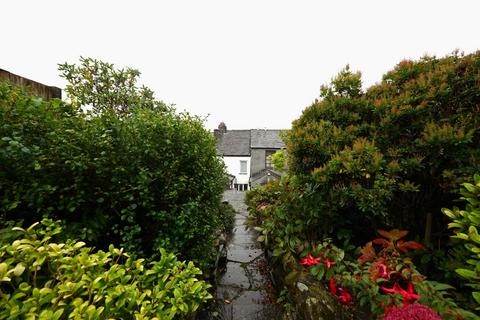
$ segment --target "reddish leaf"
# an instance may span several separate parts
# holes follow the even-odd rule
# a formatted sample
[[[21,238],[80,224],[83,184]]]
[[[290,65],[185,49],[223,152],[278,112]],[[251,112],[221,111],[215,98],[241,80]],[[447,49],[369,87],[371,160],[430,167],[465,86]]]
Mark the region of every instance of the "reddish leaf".
[[[405,253],[410,250],[423,250],[424,248],[425,247],[421,244],[417,242],[413,241],[407,241],[405,242],[401,240],[402,241],[398,241],[397,246],[400,251],[404,253]]]
[[[364,246],[361,250],[362,255],[357,259],[361,264],[372,260],[376,257],[376,253],[374,248],[373,247],[372,242],[368,242],[365,247]]]
[[[378,238],[373,240],[373,242],[376,244],[382,245],[385,249],[386,248],[391,244],[391,242],[385,239],[381,238]]]
[[[369,272],[372,274],[371,279],[374,283],[379,278],[383,278],[389,280],[390,280],[390,275],[388,271],[388,269],[383,260],[378,259],[370,265]]]
[[[404,230],[392,229],[394,230],[389,231],[381,230],[377,230],[378,233],[384,237],[391,240],[392,241],[396,241],[404,237],[408,234],[408,231]]]

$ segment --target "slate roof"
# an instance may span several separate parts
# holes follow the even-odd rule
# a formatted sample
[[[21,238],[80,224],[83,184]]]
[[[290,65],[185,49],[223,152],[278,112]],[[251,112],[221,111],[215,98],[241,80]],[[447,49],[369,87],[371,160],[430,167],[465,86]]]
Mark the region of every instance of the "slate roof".
[[[224,156],[250,156],[250,148],[279,149],[286,147],[279,134],[281,130],[273,130],[254,129],[250,130],[230,130],[225,133],[217,135],[217,154]]]
[[[225,133],[221,135],[217,139],[217,151],[219,155],[226,156],[250,156],[250,130],[230,130]]]
[[[285,144],[280,137],[281,130],[272,130],[266,129],[268,130],[258,129],[251,129],[251,148],[280,149],[285,148]]]

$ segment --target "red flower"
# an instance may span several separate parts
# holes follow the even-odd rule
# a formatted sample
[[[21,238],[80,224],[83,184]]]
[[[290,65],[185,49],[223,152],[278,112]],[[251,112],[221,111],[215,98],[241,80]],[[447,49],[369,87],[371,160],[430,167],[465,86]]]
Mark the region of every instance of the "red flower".
[[[306,258],[300,260],[300,264],[304,265],[308,267],[310,267],[312,265],[318,264],[320,262],[320,258],[315,258],[309,253]]]
[[[405,306],[421,298],[420,297],[419,295],[415,294],[413,285],[410,281],[407,286],[407,291],[406,291],[396,282],[393,287],[394,288],[389,288],[381,287],[382,290],[388,293],[396,293],[402,295],[404,299],[403,301],[403,305]]]
[[[379,270],[379,277],[389,280],[390,278],[390,274],[389,276],[388,270],[386,265],[382,263],[383,264],[380,264],[378,268]]]
[[[332,295],[336,295],[337,291],[336,285],[332,276],[329,281],[330,292]]]
[[[338,298],[341,303],[344,304],[350,304],[352,300],[351,296],[347,290],[348,289],[344,289],[340,288],[340,292],[341,292]]]
[[[324,262],[325,262],[326,266],[327,271],[328,270],[332,267],[331,266],[336,264],[336,262],[330,260],[329,257],[327,257]]]
[[[420,299],[420,296],[416,294],[415,293],[414,287],[411,281],[407,285],[407,291],[405,296],[404,294],[405,299],[404,302],[404,306],[410,304],[408,303],[412,303],[417,300]]]
[[[399,289],[400,287],[397,282],[396,282],[393,287],[394,288],[391,288],[381,287],[382,290],[388,293],[399,293]]]
[[[329,281],[329,283],[330,293],[338,298],[339,302],[343,304],[350,304],[352,300],[351,296],[348,291],[347,289],[341,288],[337,288],[333,277],[331,277]],[[339,295],[337,297],[337,293],[338,291]]]

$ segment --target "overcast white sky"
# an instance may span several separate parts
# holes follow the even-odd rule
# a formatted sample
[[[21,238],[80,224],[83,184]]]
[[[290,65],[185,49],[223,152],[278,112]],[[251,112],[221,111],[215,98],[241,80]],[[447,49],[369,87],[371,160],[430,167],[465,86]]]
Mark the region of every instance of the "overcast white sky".
[[[353,69],[362,71],[365,88],[380,80],[383,74],[404,58],[417,58],[425,54],[441,56],[458,49],[467,53],[480,49],[480,1],[474,0],[443,1],[439,0],[317,1],[248,0],[137,1],[74,0],[42,1],[5,0],[0,2],[0,68],[51,85],[62,87],[66,84],[58,75],[57,64],[64,62],[77,62],[80,55],[101,59],[121,67],[129,66],[142,71],[141,82],[155,91],[158,98],[202,117],[207,116],[206,127],[212,129],[223,120],[229,129],[252,128],[287,128],[319,94],[319,86],[329,81],[348,62]]]

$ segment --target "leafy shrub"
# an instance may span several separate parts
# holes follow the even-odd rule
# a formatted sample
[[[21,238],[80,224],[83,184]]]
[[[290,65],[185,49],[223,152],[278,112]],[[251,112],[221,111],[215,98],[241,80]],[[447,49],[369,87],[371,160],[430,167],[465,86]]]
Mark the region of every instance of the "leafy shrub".
[[[251,217],[249,218],[251,223],[259,223],[258,229],[261,233],[259,240],[270,249],[289,272],[285,281],[292,281],[299,273],[294,266],[299,264],[306,267],[310,275],[325,285],[333,295],[336,295],[340,303],[351,305],[354,308],[369,309],[372,314],[382,316],[392,308],[415,301],[428,306],[440,314],[445,319],[476,319],[475,314],[461,308],[455,288],[449,285],[428,280],[420,273],[409,255],[411,251],[425,252],[422,245],[414,241],[405,241],[406,231],[394,230],[388,231],[379,231],[382,237],[368,242],[364,247],[356,250],[350,243],[349,230],[337,230],[335,238],[343,240],[341,244],[344,249],[337,247],[331,239],[315,240],[299,230],[308,230],[301,222],[291,221],[292,217],[297,217],[298,211],[286,211],[298,208],[292,203],[296,196],[285,186],[278,189],[271,184],[251,190],[247,195]],[[332,292],[332,286],[337,289]],[[311,240],[300,240],[306,238]]]
[[[417,271],[413,263],[409,258],[404,256],[409,250],[418,250],[423,249],[422,245],[416,242],[402,240],[409,232],[395,229],[390,231],[380,230],[378,232],[382,237],[367,243],[361,250],[361,256],[357,259],[362,269],[361,278],[365,284],[362,289],[358,292],[360,296],[368,298],[374,297],[373,309],[380,307],[388,309],[392,308],[396,302],[402,302],[404,306],[410,304],[421,298],[415,291],[414,282],[422,281],[423,277]],[[380,246],[380,250],[376,250],[374,244]]]
[[[122,250],[111,246],[107,252],[86,247],[84,242],[67,241],[66,243],[55,243],[51,239],[63,232],[57,223],[44,219],[40,229],[37,223],[26,229],[16,227],[14,241],[9,243],[2,242],[0,250],[0,319],[38,318],[45,319],[179,319],[191,314],[204,302],[212,297],[207,290],[210,286],[196,278],[202,272],[191,263],[179,262],[173,254],[167,254],[162,248],[160,259],[147,264],[144,259],[135,260]]]
[[[90,107],[93,114],[100,115],[107,113],[113,114],[118,117],[125,117],[131,114],[133,108],[142,108],[163,111],[170,109],[162,102],[155,99],[153,91],[144,86],[137,86],[137,78],[141,75],[138,70],[130,68],[116,70],[113,64],[107,63],[91,58],[80,57],[80,65],[66,63],[58,65],[62,77],[66,79],[68,83],[65,88],[68,97],[73,105],[77,107]]]
[[[225,232],[226,233],[230,233],[232,230],[234,226],[235,219],[235,215],[236,213],[234,208],[227,202],[222,202],[220,209],[220,215],[219,219],[221,226],[221,231]]]
[[[293,122],[293,127],[286,137],[288,166],[293,188],[298,189],[298,200],[304,203],[306,219],[315,222],[310,228],[317,228],[325,236],[332,236],[333,230],[347,229],[352,231],[352,237],[358,245],[365,242],[376,229],[397,228],[410,230],[416,237],[424,236],[428,243],[446,240],[445,228],[446,222],[440,214],[440,209],[452,203],[451,190],[480,168],[479,130],[480,116],[478,109],[480,97],[478,84],[480,80],[480,51],[466,56],[455,53],[444,58],[425,57],[417,61],[403,61],[384,76],[382,81],[364,92],[361,87],[361,74],[345,69],[327,86],[321,88],[321,98],[305,109],[301,117]]]
[[[275,171],[280,173],[284,173],[287,171],[287,167],[286,150],[282,149],[277,151],[272,155],[270,157]]]
[[[453,228],[455,234],[452,238],[460,239],[464,244],[470,255],[464,267],[456,270],[458,274],[469,281],[469,285],[473,290],[473,297],[477,306],[476,310],[480,310],[480,237],[478,233],[478,228],[480,228],[480,175],[476,174],[474,177],[474,183],[464,183],[460,192],[463,200],[467,202],[465,210],[461,210],[456,206],[452,210],[444,208],[442,212],[454,221],[448,224],[449,228]]]
[[[298,194],[289,186],[289,179],[281,179],[267,184],[249,191],[246,196],[246,202],[248,206],[249,216],[246,222],[255,228],[260,234],[257,240],[269,249],[273,251],[273,256],[282,258],[285,263],[292,263],[296,261],[296,256],[302,252],[309,244],[305,239],[311,238],[306,234],[311,231],[308,227],[311,221],[305,221],[306,216],[302,210],[301,203],[295,200]]]
[[[280,180],[273,180],[265,185],[261,185],[253,189],[249,190],[246,194],[245,201],[247,205],[249,213],[249,219],[250,223],[254,224],[258,224],[265,220],[266,217],[262,215],[269,206],[274,206],[277,201],[278,203],[278,195],[283,191],[283,187]]]
[[[421,245],[413,241],[404,241],[407,231],[395,230],[388,231],[378,230],[382,237],[369,242],[360,250],[360,255],[357,260],[347,259],[344,251],[328,241],[319,242],[316,246],[306,249],[302,256],[307,255],[299,260],[299,264],[305,266],[314,278],[328,287],[330,293],[338,299],[339,303],[346,305],[351,309],[365,311],[369,309],[371,314],[377,317],[381,317],[388,314],[393,310],[419,302],[431,308],[446,320],[463,319],[477,319],[474,314],[459,307],[448,290],[455,289],[449,285],[426,280],[424,276],[418,272],[416,267],[409,257],[405,255],[408,251],[422,249]],[[294,270],[286,278],[293,278],[298,275],[298,271]]]
[[[46,102],[24,94],[19,88],[0,82],[0,223],[10,220],[21,221],[27,226],[45,216],[64,221],[64,239],[73,238],[86,241],[99,248],[106,249],[109,243],[126,248],[132,254],[145,257],[156,256],[161,248],[180,254],[181,258],[195,261],[203,269],[214,261],[213,238],[220,223],[220,204],[224,181],[224,167],[217,157],[214,138],[204,129],[202,120],[187,114],[178,114],[168,108],[152,107],[162,103],[148,100],[141,91],[132,102],[122,100],[114,86],[109,87],[108,77],[101,75],[107,78],[102,91],[81,89],[73,105],[56,100]],[[84,103],[96,103],[96,112],[83,112]],[[136,87],[124,89],[131,93]],[[139,104],[130,104],[142,100]]]
[[[458,307],[452,295],[457,294],[450,285],[424,279],[424,275],[437,275],[436,280],[445,280],[444,272],[451,264],[444,252],[447,248],[452,250],[446,230],[447,220],[440,214],[441,208],[452,204],[454,200],[451,191],[480,169],[480,113],[477,108],[480,103],[480,51],[469,55],[454,53],[443,58],[425,57],[417,61],[403,61],[384,76],[383,81],[363,91],[361,85],[361,75],[346,68],[330,84],[321,88],[321,97],[308,107],[286,135],[288,177],[277,184],[251,191],[247,197],[251,222],[261,234],[259,238],[285,265],[302,257],[305,264],[311,264],[310,273],[328,281],[324,258],[317,255],[325,249],[336,264],[328,270],[332,275],[334,282],[353,293],[353,302],[362,306],[370,305],[374,314],[382,315],[385,309],[393,300],[400,302],[403,295],[419,296],[419,302],[431,307],[446,319],[474,319],[475,315]],[[423,263],[415,265],[414,260],[403,254],[398,246],[402,240],[386,241],[394,248],[385,264],[386,269],[393,272],[399,284],[378,276],[383,273],[381,263],[373,267],[371,261],[360,266],[351,248],[368,242],[377,229],[410,229],[414,240],[423,238],[425,247],[430,250],[435,242],[436,251],[426,251],[419,254]],[[464,254],[453,246],[455,253],[451,257],[460,257]],[[379,252],[387,253],[385,248],[374,253],[376,262]],[[380,289],[384,282],[388,283],[387,291]],[[341,253],[332,247],[340,247]],[[455,295],[455,300],[464,302]]]

